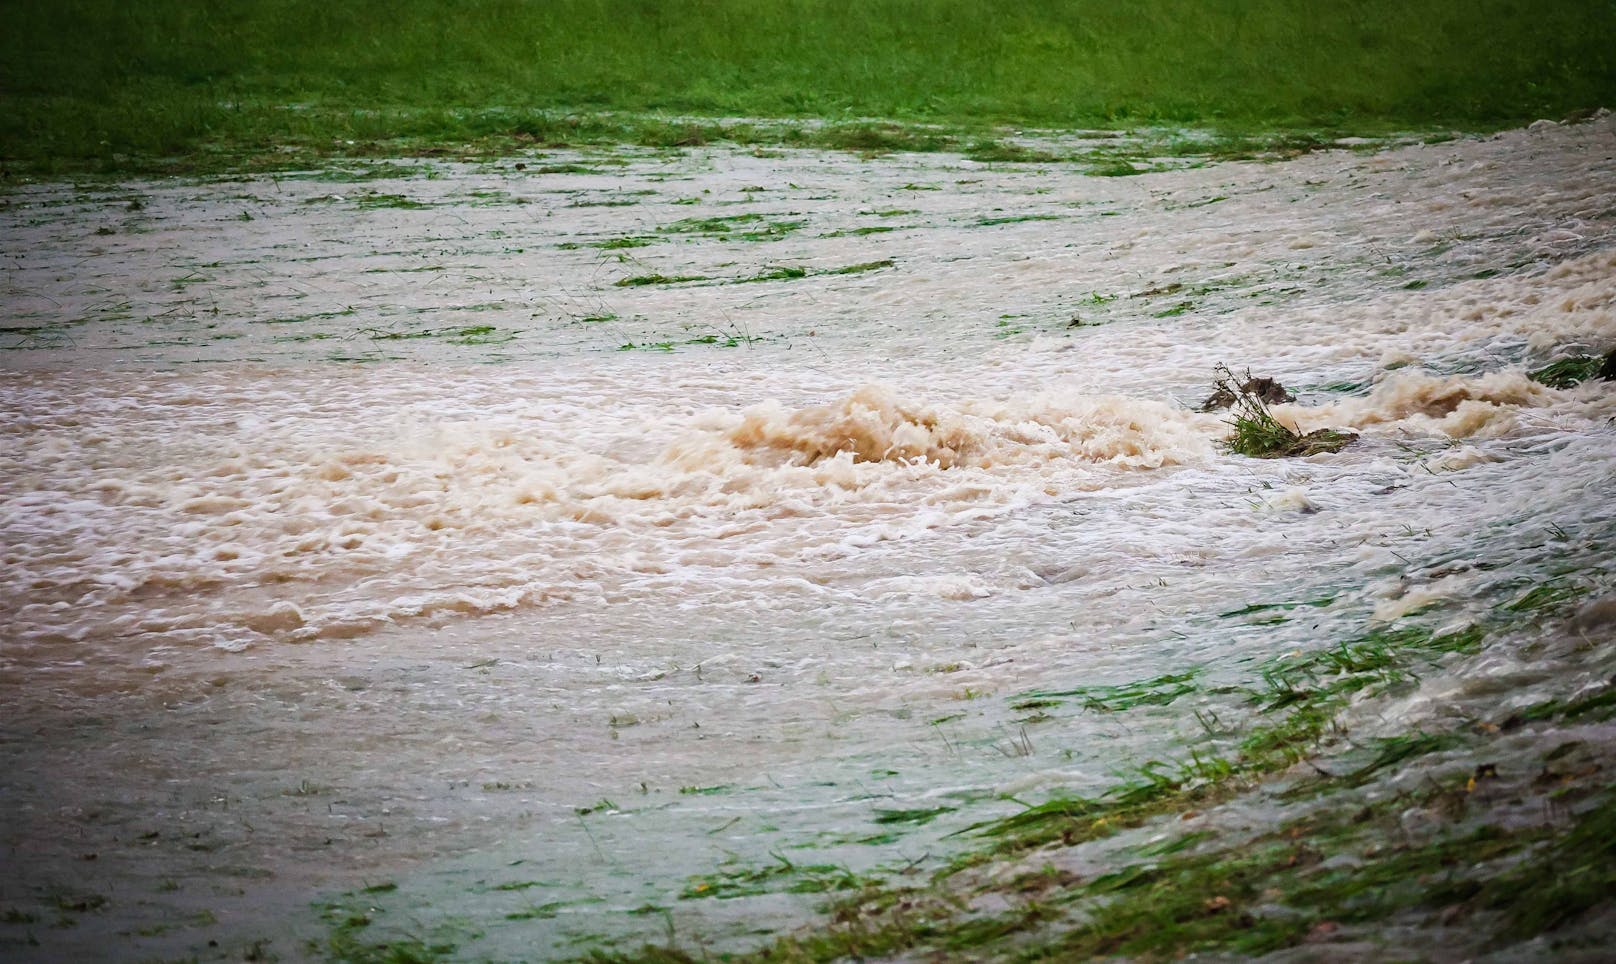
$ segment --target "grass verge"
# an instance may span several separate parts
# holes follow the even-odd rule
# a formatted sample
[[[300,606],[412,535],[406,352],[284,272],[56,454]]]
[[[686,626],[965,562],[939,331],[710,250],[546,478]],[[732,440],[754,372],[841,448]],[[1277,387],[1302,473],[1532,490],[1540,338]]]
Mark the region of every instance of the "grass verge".
[[[989,163],[1048,159],[991,132],[1000,125],[1070,128],[1177,124],[1256,132],[1288,128],[1366,133],[1415,127],[1494,128],[1616,102],[1616,61],[1605,39],[1616,33],[1616,9],[1605,3],[1432,0],[1416,5],[1377,0],[1322,6],[1297,0],[1150,0],[1121,7],[1098,0],[1038,0],[1010,6],[956,0],[916,1],[625,4],[606,0],[470,0],[450,5],[421,0],[219,2],[64,0],[51,4],[10,4],[0,42],[0,158],[29,170],[154,168],[182,157],[190,164],[272,162],[288,148],[315,154],[451,150],[491,138],[509,144],[631,143],[670,148],[748,138],[863,151],[961,149]],[[831,122],[750,128],[709,119],[753,117]],[[1107,160],[1105,173],[1133,173],[1132,165]]]

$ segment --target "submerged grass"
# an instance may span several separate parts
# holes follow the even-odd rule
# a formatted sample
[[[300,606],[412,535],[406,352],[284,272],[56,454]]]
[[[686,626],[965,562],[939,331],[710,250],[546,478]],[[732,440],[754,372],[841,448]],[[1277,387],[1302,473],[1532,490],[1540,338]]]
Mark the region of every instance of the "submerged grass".
[[[1604,3],[1431,0],[1416,6],[1383,0],[1321,6],[1299,0],[1149,0],[1120,7],[1095,0],[1039,0],[1010,6],[958,1],[873,0],[862,4],[758,2],[627,4],[603,0],[469,0],[449,6],[424,0],[210,2],[63,0],[51,4],[10,4],[0,43],[0,158],[33,168],[138,167],[185,155],[193,165],[257,154],[267,163],[287,146],[323,155],[460,147],[495,137],[507,146],[617,142],[676,149],[720,140],[801,144],[869,152],[962,149],[989,162],[1045,159],[990,132],[996,124],[1069,128],[1191,123],[1238,132],[1311,129],[1278,148],[1305,150],[1320,128],[1364,133],[1413,127],[1491,128],[1616,102],[1616,61],[1604,40],[1616,32],[1616,9]],[[829,124],[737,124],[708,118],[829,119]],[[1134,173],[1132,164],[1100,161],[1096,173]]]
[[[685,218],[667,225],[658,230],[665,234],[687,234],[731,240],[756,241],[772,241],[780,239],[802,227],[805,222],[798,220],[769,220],[764,215],[754,212],[739,215]]]
[[[1543,751],[1540,775],[1490,756],[1491,735],[1546,721],[1593,722],[1616,715],[1616,684],[1530,707],[1497,724],[1470,720],[1392,736],[1354,740],[1344,710],[1367,696],[1407,692],[1427,668],[1482,649],[1487,637],[1526,631],[1567,614],[1591,585],[1550,580],[1499,603],[1465,629],[1440,631],[1418,624],[1382,626],[1256,665],[1244,685],[1206,686],[1200,669],[1117,685],[1023,694],[1014,705],[1054,706],[1071,700],[1100,713],[1166,706],[1197,693],[1219,698],[1219,710],[1243,712],[1235,726],[1204,724],[1207,739],[1190,744],[1187,759],[1146,761],[1096,797],[1055,795],[1005,816],[973,823],[950,836],[976,841],[927,880],[913,876],[918,860],[876,878],[836,864],[796,864],[777,853],[763,867],[733,863],[689,880],[680,897],[691,900],[822,894],[823,921],[749,952],[724,951],[722,960],[762,962],[812,962],[904,956],[944,960],[1175,959],[1202,952],[1245,958],[1317,941],[1348,953],[1389,925],[1466,927],[1499,951],[1599,913],[1616,895],[1616,796],[1602,778],[1597,753],[1575,738]],[[1248,812],[1180,828],[1181,821],[1260,787],[1285,813],[1253,829]],[[890,844],[958,808],[875,809],[870,819],[886,831],[867,842]],[[1108,843],[1103,872],[1074,873],[1062,849],[1148,826],[1150,836]],[[713,958],[670,945],[585,951],[589,961],[693,961]],[[365,922],[332,921],[348,959],[385,947],[356,940]],[[546,904],[512,915],[519,920],[548,918],[560,905]],[[1542,817],[1531,817],[1517,796],[1543,794]],[[1281,609],[1331,601],[1273,603]]]
[[[1436,912],[1495,936],[1495,948],[1570,922],[1611,901],[1616,872],[1616,798],[1607,793],[1560,834],[1545,825],[1510,829],[1492,826],[1438,833],[1426,841],[1395,843],[1398,815],[1408,805],[1424,805],[1457,791],[1438,786],[1417,799],[1391,798],[1348,815],[1301,819],[1235,845],[1209,846],[1207,834],[1191,834],[1181,846],[1153,847],[1146,862],[1129,864],[1087,880],[1049,867],[1002,883],[1009,909],[993,914],[967,913],[965,900],[945,900],[920,888],[865,888],[832,905],[827,925],[777,941],[754,953],[724,958],[758,962],[820,962],[885,957],[918,949],[938,959],[1082,960],[1119,956],[1137,960],[1169,960],[1200,951],[1247,958],[1330,937],[1341,928]],[[584,959],[597,962],[698,961],[678,948],[648,946],[626,953],[596,951]]]
[[[830,927],[780,940],[749,958],[760,961],[824,961],[918,949],[946,953],[991,946],[994,958],[1031,961],[1088,959],[1111,956],[1160,961],[1200,952],[1249,957],[1330,937],[1342,927],[1373,925],[1401,916],[1469,920],[1500,947],[1569,923],[1611,901],[1616,885],[1616,799],[1607,790],[1561,831],[1552,823],[1456,825],[1478,783],[1497,779],[1496,767],[1482,764],[1469,779],[1428,780],[1421,790],[1369,796],[1369,804],[1324,808],[1251,838],[1223,839],[1218,832],[1197,830],[1138,848],[1142,861],[1087,879],[1049,867],[1042,874],[980,876],[970,892],[998,894],[1012,902],[1012,910],[992,916],[973,915],[962,895],[945,901],[934,887],[975,864],[1054,844],[1073,845],[1174,813],[1188,814],[1244,791],[1257,781],[1319,751],[1348,695],[1384,680],[1387,672],[1478,647],[1483,628],[1443,634],[1413,627],[1377,630],[1264,669],[1264,687],[1246,690],[1253,702],[1269,701],[1276,679],[1293,697],[1262,709],[1232,761],[1193,757],[1189,764],[1152,763],[1098,799],[1056,798],[969,829],[995,842],[943,869],[933,888],[869,889],[836,906]],[[1374,741],[1364,763],[1335,777],[1315,766],[1322,786],[1353,789],[1425,755],[1458,748],[1471,738],[1456,732],[1416,733]],[[1411,839],[1403,820],[1410,808],[1447,815],[1454,827]]]
[[[685,900],[710,898],[729,899],[778,892],[809,894],[835,891],[858,890],[869,882],[842,866],[826,864],[798,865],[775,853],[776,863],[758,868],[737,867],[722,869],[714,874],[692,878],[679,896]]]
[[[1616,378],[1616,349],[1602,356],[1581,354],[1560,359],[1529,373],[1531,379],[1552,388],[1569,389],[1583,382],[1597,377],[1608,379]]]
[[[711,280],[705,276],[668,276],[659,274],[655,274],[632,276],[621,279],[613,283],[615,287],[639,287],[657,285],[668,285],[696,281]]]
[[[309,942],[305,949],[309,957],[345,964],[429,964],[450,958],[456,950],[456,944],[442,935],[423,936],[414,934],[378,936],[371,940],[370,929],[379,910],[365,901],[355,902],[351,899],[321,906],[319,910],[328,927],[328,934],[324,942]]]
[[[1062,690],[1040,690],[1028,692],[1017,698],[1011,708],[1020,710],[1035,709],[1057,705],[1068,700],[1075,700],[1086,709],[1101,712],[1119,712],[1143,705],[1169,705],[1180,697],[1196,691],[1197,686],[1195,681],[1200,674],[1200,670],[1191,670],[1183,673],[1162,675],[1151,679],[1113,686],[1093,686]]]

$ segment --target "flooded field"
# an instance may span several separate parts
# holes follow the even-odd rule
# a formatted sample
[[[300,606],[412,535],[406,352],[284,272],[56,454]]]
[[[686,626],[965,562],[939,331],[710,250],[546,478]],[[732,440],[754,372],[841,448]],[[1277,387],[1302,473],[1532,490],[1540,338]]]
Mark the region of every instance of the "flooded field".
[[[366,958],[387,948],[460,959],[556,959],[659,942],[693,955],[751,950],[819,920],[827,899],[926,880],[966,920],[1025,920],[991,937],[1029,952],[1094,909],[995,884],[1039,872],[1061,889],[1175,854],[1208,854],[1323,813],[1389,813],[1379,848],[1522,833],[1516,850],[1466,850],[1481,879],[1506,880],[1610,813],[1616,571],[1616,391],[1593,373],[1616,342],[1616,122],[1595,121],[1430,144],[1353,145],[1277,162],[1225,162],[1100,178],[1055,165],[728,149],[544,152],[491,165],[407,161],[294,176],[17,186],[0,197],[0,535],[0,911],[0,956],[14,960]],[[1465,914],[1305,912],[1272,894],[1252,901],[1253,920],[1291,920],[1310,954],[1566,959],[1611,934],[1609,902],[1500,942],[1513,910],[1478,884]],[[1296,397],[1271,411],[1291,428],[1357,433],[1340,453],[1263,461],[1228,453],[1229,412],[1200,412],[1218,365],[1279,379]],[[1130,794],[1195,804],[978,858],[1010,820],[1045,802]],[[1256,745],[1290,705],[1328,696],[1306,744]],[[1380,868],[1359,840],[1319,866]],[[884,944],[971,957],[979,947]]]

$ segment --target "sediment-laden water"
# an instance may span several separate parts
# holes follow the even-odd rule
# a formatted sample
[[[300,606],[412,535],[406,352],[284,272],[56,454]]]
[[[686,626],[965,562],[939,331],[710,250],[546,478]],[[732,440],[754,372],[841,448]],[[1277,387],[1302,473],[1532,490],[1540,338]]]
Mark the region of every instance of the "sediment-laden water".
[[[754,155],[731,149],[557,155],[495,165],[411,164],[345,175],[15,187],[4,196],[0,588],[5,956],[20,959],[299,956],[329,931],[311,900],[363,903],[374,932],[444,943],[466,958],[547,958],[644,938],[737,949],[811,919],[819,892],[857,878],[931,871],[970,844],[955,832],[1058,792],[1097,794],[1150,761],[1179,756],[1271,659],[1379,625],[1461,629],[1542,584],[1594,598],[1610,593],[1616,518],[1616,393],[1606,381],[1552,389],[1526,374],[1561,357],[1616,348],[1616,128],[1608,116],[1580,126],[1100,179],[1057,166],[972,164],[951,156]],[[1613,671],[1609,624],[1589,617],[1576,650],[1545,671],[1540,651],[1500,646],[1442,663],[1352,722],[1369,734],[1598,685]],[[1264,462],[1226,452],[1227,414],[1198,412],[1218,364],[1279,378],[1298,398],[1272,411],[1292,427],[1360,432],[1340,454]],[[1121,713],[1036,697],[1180,675],[1195,681],[1180,700]],[[1608,724],[1583,736],[1609,750]]]

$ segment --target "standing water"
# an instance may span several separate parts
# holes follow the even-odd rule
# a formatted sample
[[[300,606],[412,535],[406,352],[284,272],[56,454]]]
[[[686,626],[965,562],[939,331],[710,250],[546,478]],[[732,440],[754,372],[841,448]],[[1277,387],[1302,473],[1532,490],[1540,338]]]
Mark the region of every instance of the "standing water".
[[[1280,660],[1379,628],[1458,632],[1547,596],[1596,599],[1615,590],[1616,395],[1608,382],[1527,377],[1550,363],[1616,348],[1616,124],[1603,119],[1477,139],[1096,178],[1059,165],[980,165],[946,155],[572,153],[491,166],[412,163],[298,177],[19,186],[5,196],[0,441],[1,954],[12,960],[349,956],[386,941],[469,959],[545,959],[670,940],[690,953],[750,949],[812,921],[825,898],[877,881],[920,879],[982,845],[975,828],[1061,794],[1098,797],[1254,716],[1244,696]],[[1593,692],[1613,671],[1610,622],[1593,610],[1573,647],[1551,617],[1521,638],[1424,665],[1406,684],[1346,712],[1356,744]],[[1199,411],[1218,365],[1278,378],[1297,398],[1271,410],[1291,427],[1358,433],[1341,453],[1261,461],[1228,453],[1229,413]],[[1282,803],[1254,789],[1207,819],[1251,827],[1279,821]],[[1610,725],[1587,723],[1581,738],[1612,766]],[[1112,858],[1099,846],[1070,859],[1085,877]],[[1448,938],[1401,938],[1421,954]]]

